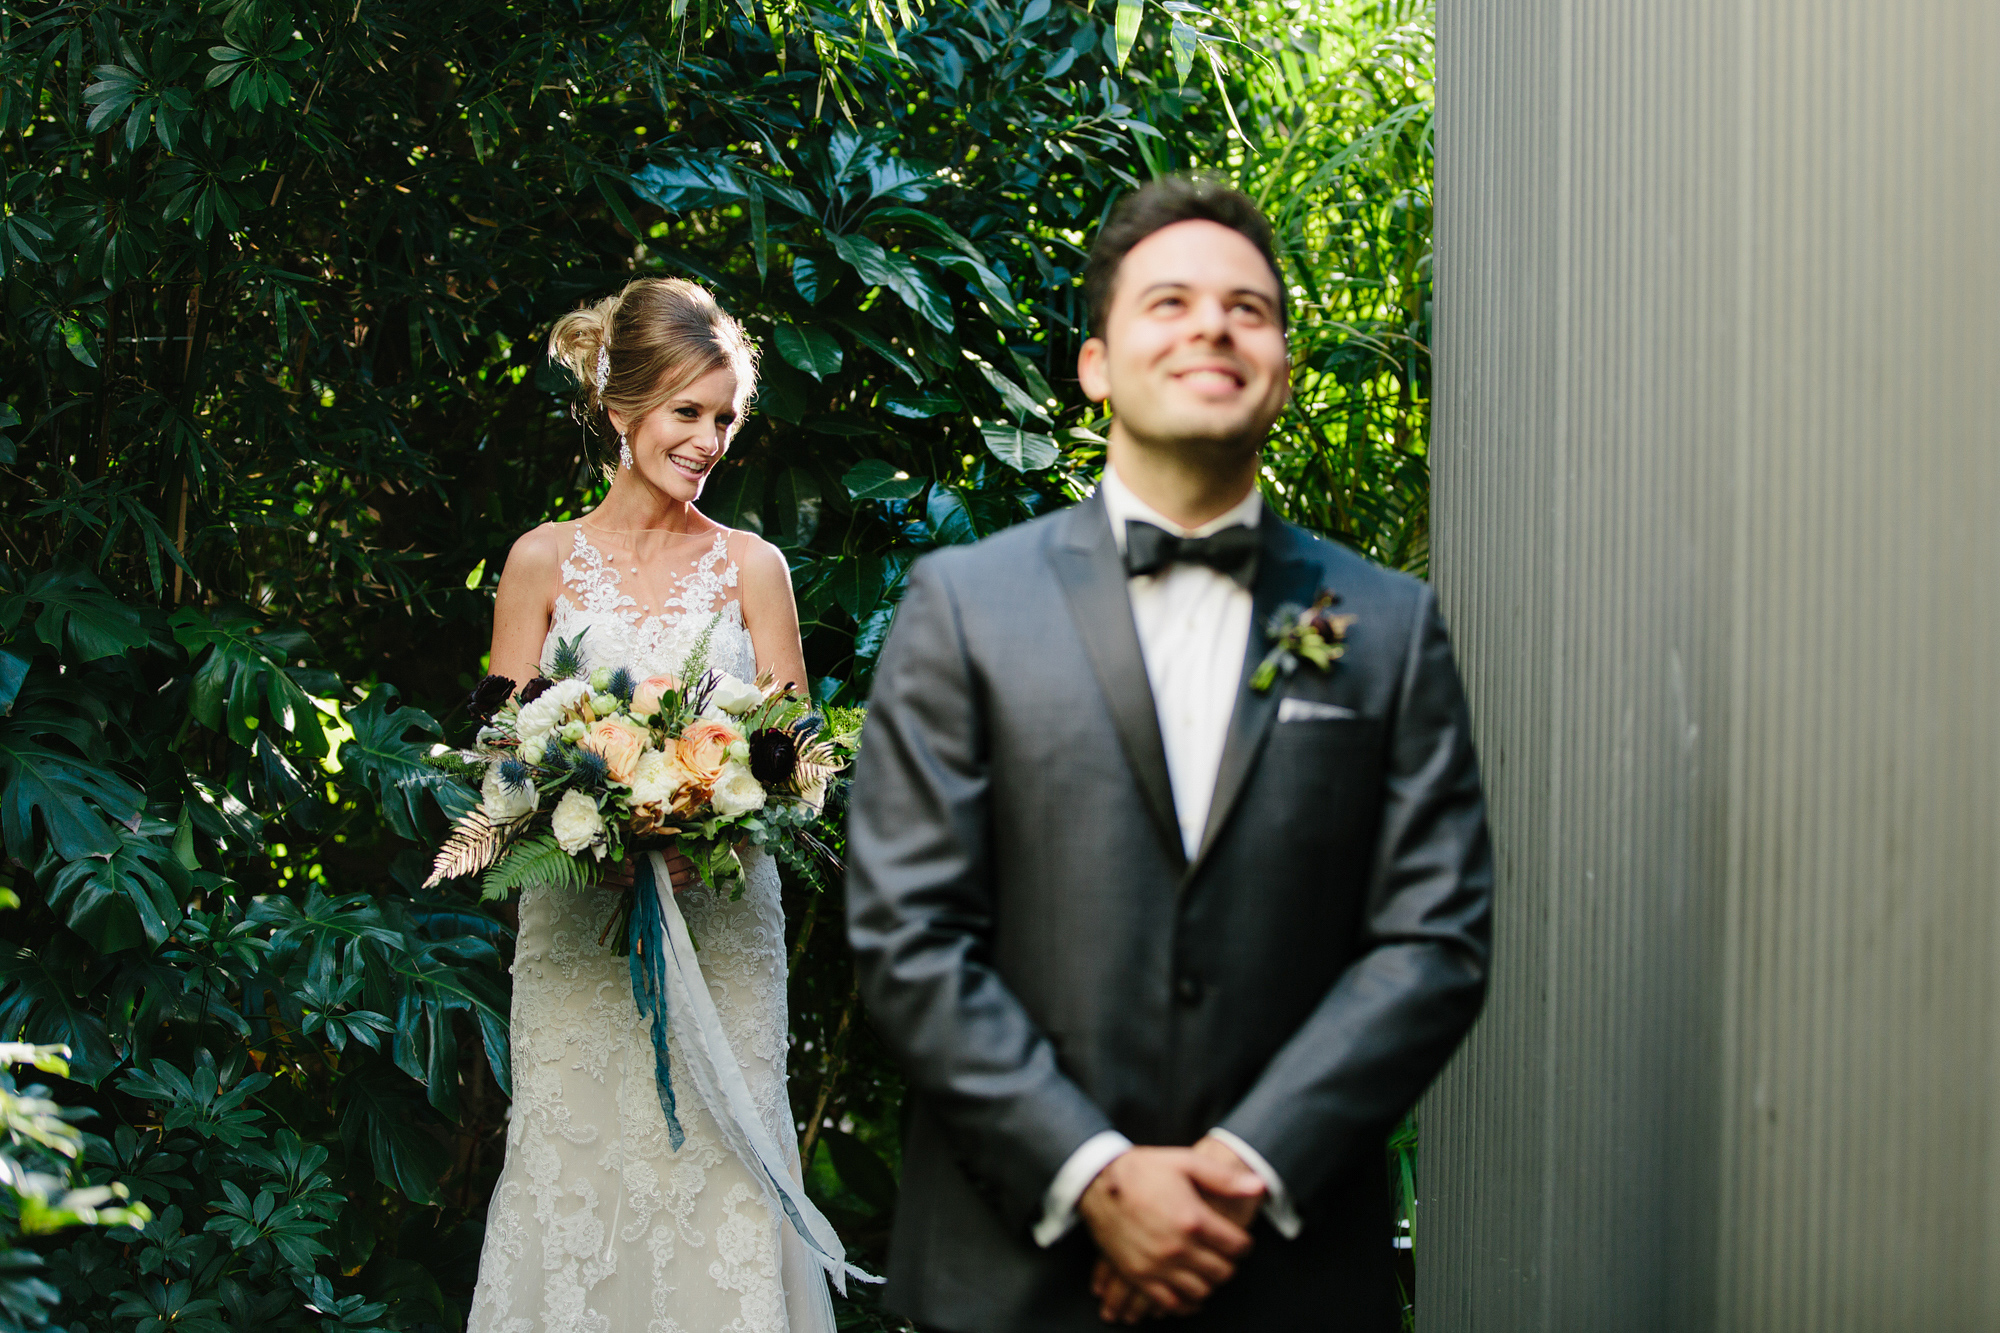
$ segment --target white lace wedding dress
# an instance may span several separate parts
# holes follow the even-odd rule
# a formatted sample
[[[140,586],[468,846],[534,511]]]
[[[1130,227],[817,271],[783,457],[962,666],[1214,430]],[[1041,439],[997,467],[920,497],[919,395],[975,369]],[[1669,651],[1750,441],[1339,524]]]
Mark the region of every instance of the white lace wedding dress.
[[[608,889],[582,895],[536,887],[521,894],[511,1016],[513,1095],[502,1174],[492,1199],[467,1333],[830,1333],[834,1325],[823,1270],[743,1144],[758,1137],[796,1183],[800,1167],[786,1087],[786,955],[778,873],[767,853],[745,855],[745,887],[736,902],[696,884],[678,897],[713,1010],[749,1094],[732,1108],[714,1087],[714,1069],[689,1069],[689,1053],[714,1049],[683,1027],[686,1003],[673,1010],[671,1072],[685,1141],[675,1152],[655,1084],[655,1055],[649,1029],[634,1004],[628,960],[598,941],[620,895]],[[749,681],[757,673],[753,648],[736,596],[737,569],[722,533],[685,574],[667,578],[657,610],[624,590],[642,581],[611,564],[578,524],[542,658],[582,630],[586,666],[625,666],[641,677],[677,672],[704,629],[709,630],[708,664]]]

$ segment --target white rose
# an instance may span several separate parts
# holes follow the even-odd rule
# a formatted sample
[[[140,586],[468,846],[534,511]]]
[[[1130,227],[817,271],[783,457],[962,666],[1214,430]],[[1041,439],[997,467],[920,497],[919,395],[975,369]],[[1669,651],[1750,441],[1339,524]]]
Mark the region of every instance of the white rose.
[[[565,713],[589,693],[587,682],[572,679],[556,683],[531,702],[522,706],[516,720],[516,732],[522,741],[542,739],[562,720]]]
[[[674,798],[687,783],[687,773],[665,754],[657,750],[650,750],[641,758],[634,772],[631,801],[635,805],[659,804],[663,807],[671,806]]]
[[[754,707],[764,699],[763,691],[724,672],[711,695],[710,702],[726,713],[739,716]]]
[[[604,822],[594,799],[579,790],[570,790],[564,794],[552,814],[552,832],[564,851],[573,855],[602,842],[604,829]]]
[[[517,787],[505,782],[500,773],[501,764],[490,765],[482,784],[482,803],[484,812],[490,820],[497,822],[510,821],[532,813],[538,806],[538,793],[530,781]]]
[[[765,805],[766,793],[746,765],[732,762],[724,767],[712,790],[711,805],[721,816],[732,817],[760,809]]]

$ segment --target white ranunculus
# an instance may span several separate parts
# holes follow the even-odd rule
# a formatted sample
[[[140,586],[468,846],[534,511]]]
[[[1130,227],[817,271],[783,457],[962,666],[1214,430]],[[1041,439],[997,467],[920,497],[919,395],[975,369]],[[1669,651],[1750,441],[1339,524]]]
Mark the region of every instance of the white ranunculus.
[[[543,739],[563,718],[566,712],[589,693],[587,682],[571,679],[555,683],[534,700],[521,707],[516,722],[516,733],[524,741]]]
[[[519,756],[522,761],[530,765],[539,765],[544,757],[545,749],[545,742],[539,739],[525,742],[520,747]]]
[[[538,806],[538,793],[530,781],[517,787],[506,782],[500,775],[500,763],[489,766],[482,784],[482,806],[487,817],[497,823],[514,820],[533,812]]]
[[[631,801],[635,806],[653,804],[668,808],[689,779],[687,773],[666,754],[656,750],[649,750],[639,761],[633,776]]]
[[[757,705],[764,697],[763,691],[724,672],[712,693],[710,702],[728,714],[739,716]]]
[[[766,793],[746,765],[732,762],[724,767],[712,790],[712,806],[719,815],[731,817],[761,809],[765,803]]]
[[[602,842],[604,831],[604,822],[594,799],[584,792],[572,789],[564,794],[552,814],[551,830],[564,851],[573,855]]]

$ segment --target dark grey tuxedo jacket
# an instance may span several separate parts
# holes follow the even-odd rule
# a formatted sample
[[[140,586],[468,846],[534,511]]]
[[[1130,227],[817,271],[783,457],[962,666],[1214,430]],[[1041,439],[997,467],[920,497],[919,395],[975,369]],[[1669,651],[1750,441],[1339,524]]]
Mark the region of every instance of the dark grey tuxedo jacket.
[[[1489,946],[1490,850],[1465,701],[1428,587],[1265,515],[1251,635],[1203,846],[1185,857],[1123,571],[1101,502],[1094,500],[917,563],[880,662],[854,784],[849,831],[848,922],[871,1018],[908,1073],[911,1117],[890,1263],[888,1303],[924,1325],[967,1333],[1101,1329],[1087,1285],[1095,1250],[1083,1226],[1046,1251],[1029,1236],[1056,1170],[1091,1135],[1114,1126],[1138,1143],[1187,1145],[1220,1124],[1253,1145],[1283,1178],[1306,1223],[1294,1242],[1259,1222],[1256,1250],[1186,1329],[1398,1328],[1384,1139],[1461,1041],[1483,1001]],[[1345,656],[1324,673],[1308,664],[1263,695],[1248,689],[1269,614],[1283,602],[1308,603],[1325,587],[1353,617]],[[1289,709],[1311,720],[1278,720],[1286,697],[1332,707]]]

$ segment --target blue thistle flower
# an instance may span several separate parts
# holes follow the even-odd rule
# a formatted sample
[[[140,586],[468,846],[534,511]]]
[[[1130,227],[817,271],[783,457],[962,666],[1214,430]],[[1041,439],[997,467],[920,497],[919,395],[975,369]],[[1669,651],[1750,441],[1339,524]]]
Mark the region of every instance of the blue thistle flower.
[[[629,669],[622,667],[613,670],[608,683],[606,692],[627,703],[631,701],[635,693],[637,681]]]
[[[528,764],[518,758],[510,757],[502,760],[499,766],[499,776],[503,785],[512,791],[522,791],[528,788],[532,779],[532,770]]]
[[[594,751],[577,748],[570,764],[570,776],[574,786],[589,791],[602,790],[608,778],[608,765],[605,759]]]

